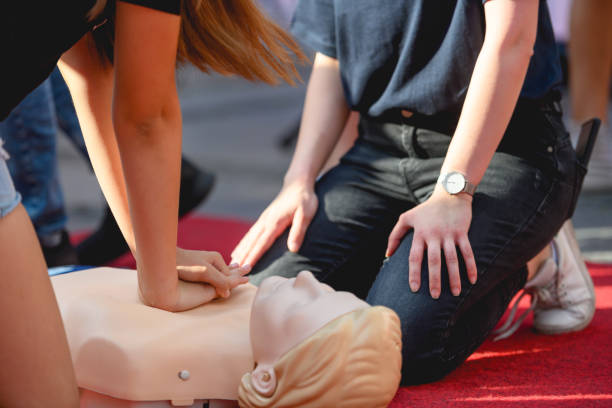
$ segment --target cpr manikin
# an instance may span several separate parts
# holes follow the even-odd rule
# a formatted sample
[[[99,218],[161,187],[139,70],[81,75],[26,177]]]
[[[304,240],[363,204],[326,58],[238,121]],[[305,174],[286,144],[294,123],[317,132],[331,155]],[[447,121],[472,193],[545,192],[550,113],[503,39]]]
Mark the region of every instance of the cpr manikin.
[[[201,407],[210,400],[210,407],[235,406],[230,400],[237,400],[240,388],[240,407],[385,407],[392,398],[399,384],[401,359],[399,322],[394,312],[382,307],[372,307],[347,292],[336,292],[318,282],[310,273],[304,272],[294,279],[269,278],[258,289],[249,284],[236,287],[228,299],[220,299],[186,312],[172,313],[144,306],[137,297],[137,280],[135,271],[106,268],[98,268],[54,277],[52,280],[64,322],[81,392],[81,407],[159,407],[180,406]]]
[[[393,311],[384,307],[372,307],[349,292],[335,292],[329,286],[319,283],[310,272],[303,271],[292,279],[270,277],[263,281],[255,297],[251,311],[250,336],[256,366],[252,372],[243,376],[239,392],[240,407],[275,407],[341,408],[358,407],[371,408],[386,407],[393,397],[399,385],[401,368],[401,336],[399,319]]]

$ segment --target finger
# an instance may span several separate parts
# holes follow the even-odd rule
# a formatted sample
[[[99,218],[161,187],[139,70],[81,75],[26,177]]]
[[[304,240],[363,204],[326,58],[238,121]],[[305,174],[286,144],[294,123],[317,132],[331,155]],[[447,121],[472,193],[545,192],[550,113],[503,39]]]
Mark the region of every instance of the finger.
[[[443,248],[449,277],[449,281],[451,292],[454,296],[458,296],[461,291],[461,285],[458,260],[457,251],[454,240],[451,238],[446,238],[443,244]]]
[[[229,281],[227,276],[209,264],[207,262],[205,265],[187,266],[182,266],[176,269],[178,270],[180,279],[191,282],[199,282],[208,283],[215,287],[219,293],[219,291],[225,293],[229,290]]]
[[[261,257],[272,245],[277,238],[282,233],[283,229],[273,228],[274,229],[269,229],[263,232],[250,250],[245,259],[243,265],[254,265]]]
[[[475,284],[477,280],[477,268],[473,251],[467,235],[463,235],[458,241],[458,245],[464,260],[466,267],[468,279],[471,284]]]
[[[230,285],[231,289],[233,289],[238,286],[242,284],[246,283],[249,281],[248,277],[240,276],[233,276],[229,278],[230,280]]]
[[[225,261],[220,253],[216,252],[211,252],[210,254],[210,258],[211,258],[209,262],[220,271],[224,274],[227,275],[231,272],[229,267],[225,262]]]
[[[410,287],[413,292],[417,292],[419,290],[421,283],[421,267],[423,259],[424,245],[423,241],[419,235],[415,234],[413,238],[412,244],[409,256],[409,281]]]
[[[243,265],[245,266],[235,268],[231,268],[229,274],[226,276],[235,277],[241,277],[249,273],[252,269],[250,265]]]
[[[435,299],[438,299],[440,295],[441,290],[440,267],[441,269],[441,250],[439,241],[432,240],[427,242],[428,265],[429,273],[429,287],[431,296]]]
[[[242,276],[246,275],[251,272],[252,268],[253,267],[249,264],[246,264],[239,268],[237,272]]]
[[[402,239],[406,234],[412,227],[408,213],[405,213],[400,216],[391,233],[389,236],[387,249],[386,254],[387,257],[391,256],[395,251],[401,242]]]
[[[271,246],[276,239],[287,227],[291,221],[290,216],[284,216],[282,217],[273,219],[266,222],[267,227],[263,225],[258,235],[253,240],[241,264],[243,265],[247,264],[254,265],[268,248]]]
[[[249,250],[253,245],[257,238],[260,234],[263,228],[264,224],[260,218],[251,228],[250,228],[246,235],[242,238],[240,242],[231,254],[232,262],[235,262],[239,264],[243,263]]]
[[[303,207],[298,207],[294,216],[288,239],[288,249],[292,252],[297,252],[301,246],[307,229],[312,219],[312,215],[306,213]]]
[[[237,274],[243,276],[247,274],[252,271],[252,266],[248,264],[246,264],[241,266],[237,263],[233,263],[228,266],[230,270],[229,274],[235,275]]]
[[[249,282],[249,278],[243,275],[250,273],[251,267],[248,265],[244,265],[246,266],[236,268],[232,268],[229,275],[227,275],[229,280],[230,288],[233,289],[239,285],[244,284]]]

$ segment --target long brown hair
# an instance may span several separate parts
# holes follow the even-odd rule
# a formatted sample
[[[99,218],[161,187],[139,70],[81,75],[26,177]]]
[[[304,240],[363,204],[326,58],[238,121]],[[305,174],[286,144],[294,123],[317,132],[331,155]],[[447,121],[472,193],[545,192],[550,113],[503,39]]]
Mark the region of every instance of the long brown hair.
[[[190,62],[204,72],[215,71],[224,75],[238,75],[250,80],[259,80],[272,84],[279,83],[279,78],[293,84],[299,76],[294,64],[296,56],[299,61],[305,61],[306,58],[292,37],[269,18],[261,12],[252,0],[181,0],[181,27],[177,52],[177,63]],[[106,60],[112,62],[114,35],[115,0],[97,0],[89,14],[92,21],[103,13],[107,20],[93,31],[93,35],[97,51]]]

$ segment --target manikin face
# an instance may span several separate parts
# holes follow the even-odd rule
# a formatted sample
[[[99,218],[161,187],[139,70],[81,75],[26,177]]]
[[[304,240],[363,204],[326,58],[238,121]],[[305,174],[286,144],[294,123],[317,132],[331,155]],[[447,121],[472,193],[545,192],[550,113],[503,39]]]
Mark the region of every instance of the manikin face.
[[[254,359],[258,366],[271,367],[285,353],[337,317],[361,308],[370,307],[367,303],[348,292],[336,292],[328,286],[321,283],[308,271],[303,271],[295,278],[270,277],[263,281],[253,302],[250,323],[250,333]]]

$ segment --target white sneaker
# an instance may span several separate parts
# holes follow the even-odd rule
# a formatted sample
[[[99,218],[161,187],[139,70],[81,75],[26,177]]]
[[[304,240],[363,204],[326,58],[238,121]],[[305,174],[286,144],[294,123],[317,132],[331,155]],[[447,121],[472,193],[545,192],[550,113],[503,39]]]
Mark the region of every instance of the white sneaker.
[[[595,297],[593,284],[576,241],[571,221],[567,220],[553,241],[557,252],[558,264],[552,257],[543,262],[533,278],[525,284],[524,291],[516,301],[505,324],[494,332],[498,336],[493,340],[500,340],[508,337],[516,331],[529,312],[533,310],[534,314],[534,327],[536,331],[545,334],[559,334],[581,330],[588,326],[593,317],[595,309]],[[516,322],[511,324],[520,300],[526,294],[531,295],[531,307],[520,316]]]

